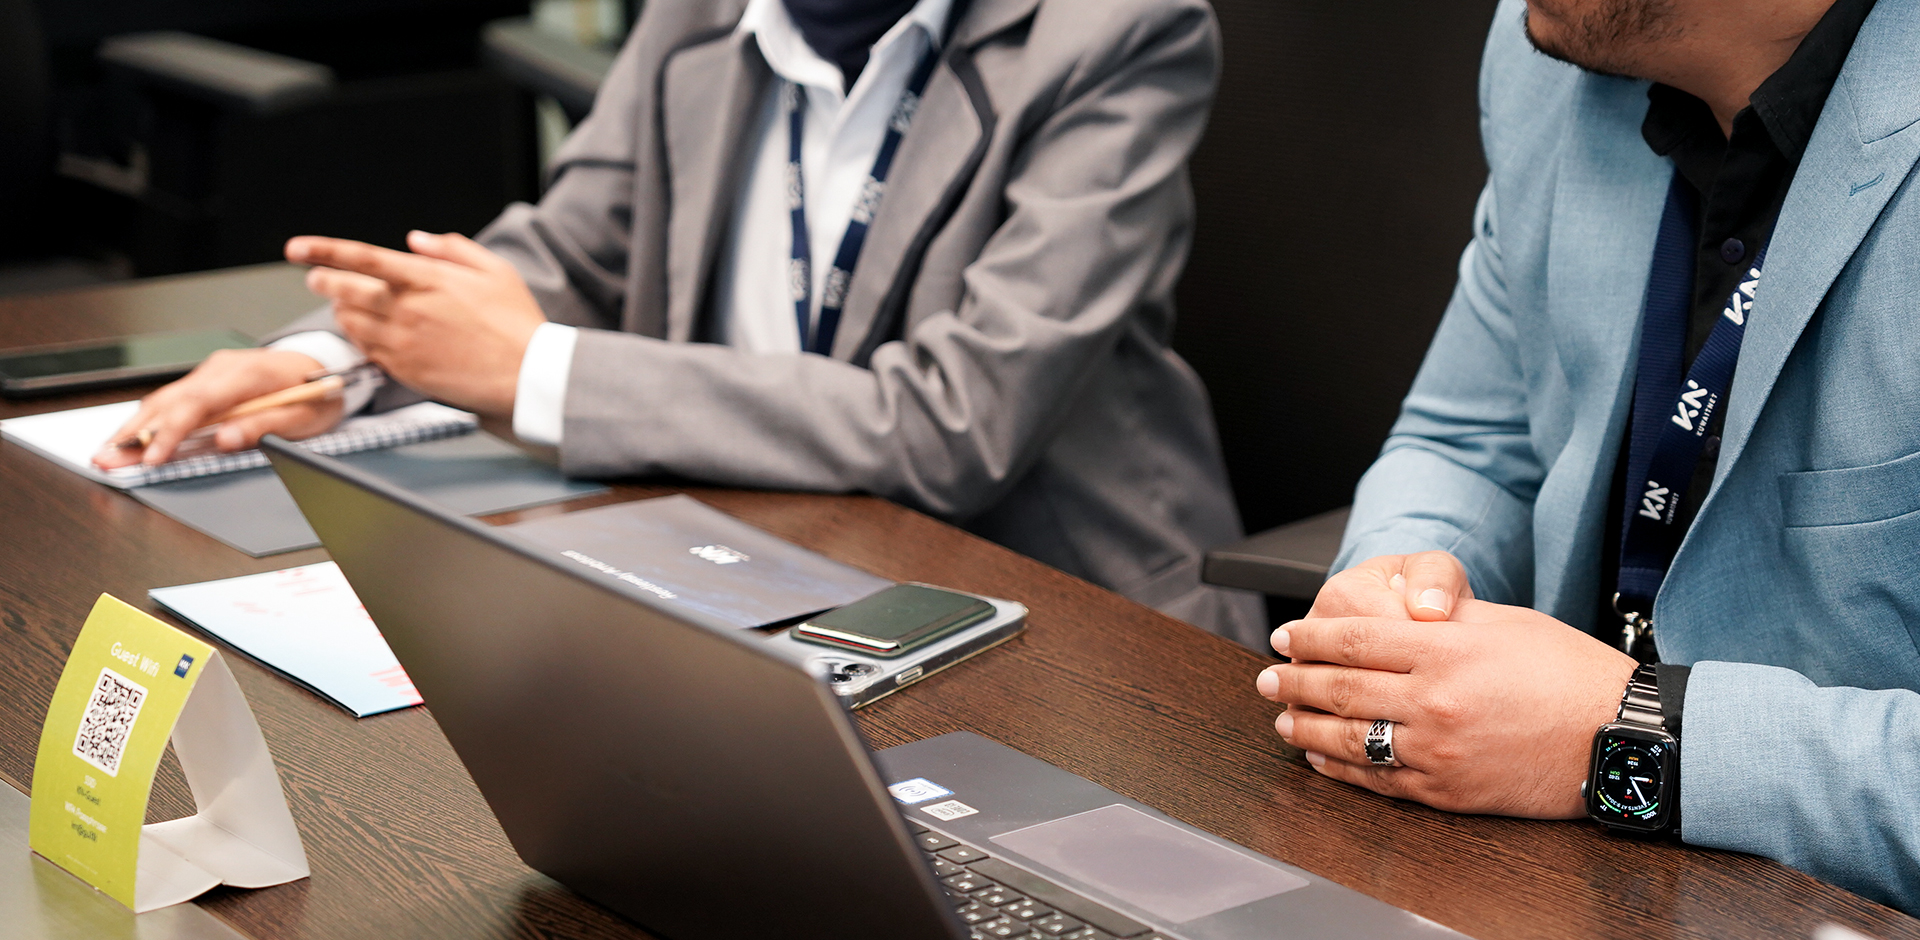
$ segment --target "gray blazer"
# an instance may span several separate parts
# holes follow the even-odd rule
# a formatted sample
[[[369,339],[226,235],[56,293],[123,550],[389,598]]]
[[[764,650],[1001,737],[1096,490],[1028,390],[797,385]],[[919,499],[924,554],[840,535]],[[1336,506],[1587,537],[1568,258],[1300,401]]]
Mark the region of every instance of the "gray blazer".
[[[1173,288],[1188,251],[1193,212],[1184,163],[1203,129],[1218,67],[1217,26],[1202,0],[975,0],[956,22],[898,158],[849,290],[832,355],[755,355],[707,342],[711,280],[743,168],[744,139],[772,76],[752,39],[733,35],[745,0],[653,0],[619,57],[591,113],[562,149],[540,205],[512,205],[479,239],[517,265],[551,320],[581,327],[566,394],[561,459],[567,473],[594,477],[667,473],[729,485],[878,494],[924,511],[1161,610],[1260,648],[1266,641],[1256,597],[1200,585],[1202,552],[1241,535],[1203,383],[1167,345],[1174,325]]]

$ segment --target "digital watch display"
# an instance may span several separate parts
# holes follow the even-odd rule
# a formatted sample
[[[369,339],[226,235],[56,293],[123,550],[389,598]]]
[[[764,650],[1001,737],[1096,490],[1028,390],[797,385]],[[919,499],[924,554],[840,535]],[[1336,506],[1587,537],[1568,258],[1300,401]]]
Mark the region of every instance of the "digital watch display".
[[[1591,778],[1588,787],[1588,807],[1590,816],[1609,825],[1653,831],[1665,828],[1670,808],[1669,784],[1675,777],[1672,765],[1678,754],[1671,737],[1662,732],[1609,724],[1596,735]]]
[[[1679,759],[1678,739],[1666,730],[1660,708],[1655,668],[1647,664],[1637,669],[1628,684],[1616,721],[1601,726],[1595,734],[1588,776],[1583,789],[1589,817],[1617,830],[1656,832],[1667,830],[1678,817]]]

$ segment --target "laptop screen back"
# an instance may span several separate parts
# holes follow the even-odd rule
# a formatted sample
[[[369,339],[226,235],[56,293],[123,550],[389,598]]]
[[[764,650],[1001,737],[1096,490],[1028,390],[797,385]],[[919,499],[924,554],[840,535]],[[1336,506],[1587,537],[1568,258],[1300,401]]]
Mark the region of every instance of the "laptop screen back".
[[[593,581],[541,550],[357,474],[353,469],[270,438],[262,447],[403,665],[522,858],[530,865],[663,935],[677,938],[846,937],[847,931],[914,940],[962,936],[883,788],[845,711],[821,682],[721,625],[695,623]]]

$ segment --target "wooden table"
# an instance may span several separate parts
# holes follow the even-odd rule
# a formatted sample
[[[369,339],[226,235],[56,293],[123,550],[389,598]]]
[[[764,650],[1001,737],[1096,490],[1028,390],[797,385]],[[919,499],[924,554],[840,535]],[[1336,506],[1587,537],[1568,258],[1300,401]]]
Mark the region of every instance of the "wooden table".
[[[1455,816],[1374,796],[1318,776],[1271,732],[1275,709],[1251,690],[1261,659],[1245,650],[915,512],[874,498],[621,485],[611,494],[498,518],[496,522],[681,491],[801,545],[890,578],[923,580],[1020,600],[1033,610],[1025,637],[863,710],[858,723],[877,747],[965,728],[1004,742],[1210,831],[1465,932],[1483,938],[1808,937],[1817,924],[1835,921],[1876,937],[1920,937],[1920,922],[1762,858],[1607,837],[1591,825]],[[640,931],[522,865],[425,708],[359,720],[237,655],[233,668],[270,744],[312,865],[312,879],[260,891],[217,890],[197,903],[251,938],[638,937]],[[39,726],[68,649],[96,595],[106,591],[151,611],[146,589],[323,561],[320,549],[255,560],[14,446],[0,444],[0,638],[9,667],[0,685],[0,777],[23,791],[30,780]],[[292,270],[271,266],[53,298],[0,300],[0,345],[105,335],[132,330],[220,324],[262,333],[310,306]],[[169,758],[156,791],[154,819],[190,812],[183,781]],[[0,418],[128,396],[125,391],[0,407]]]

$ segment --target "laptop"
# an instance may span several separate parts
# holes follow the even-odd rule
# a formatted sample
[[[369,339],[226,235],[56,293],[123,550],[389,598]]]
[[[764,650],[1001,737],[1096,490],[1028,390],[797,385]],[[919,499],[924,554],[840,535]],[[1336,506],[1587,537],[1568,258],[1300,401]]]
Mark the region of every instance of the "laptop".
[[[465,518],[344,464],[270,436],[260,445],[418,689],[525,863],[667,940],[1068,938],[1072,940],[1248,940],[1286,937],[1397,938],[1459,936],[1444,927],[1202,832],[1063,770],[965,731],[871,753],[827,681],[723,622],[621,590],[534,543]]]

